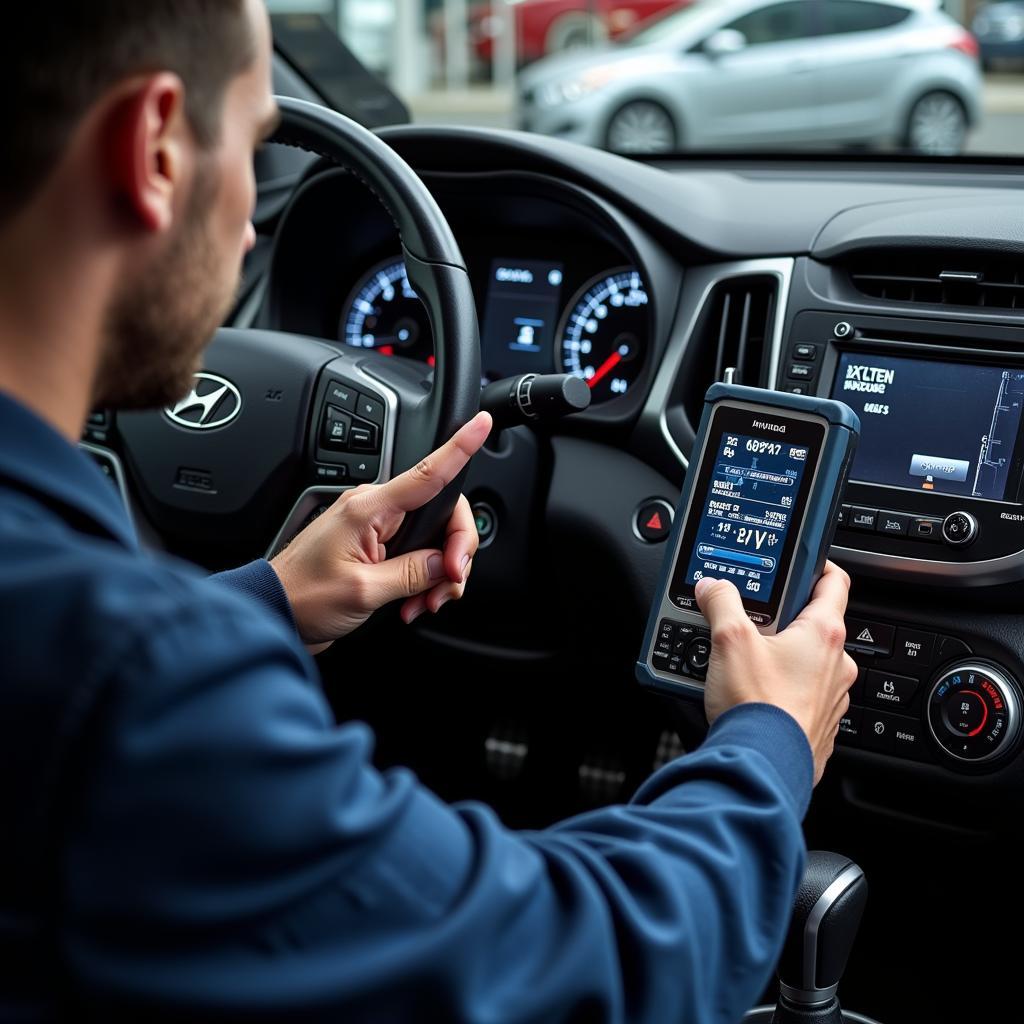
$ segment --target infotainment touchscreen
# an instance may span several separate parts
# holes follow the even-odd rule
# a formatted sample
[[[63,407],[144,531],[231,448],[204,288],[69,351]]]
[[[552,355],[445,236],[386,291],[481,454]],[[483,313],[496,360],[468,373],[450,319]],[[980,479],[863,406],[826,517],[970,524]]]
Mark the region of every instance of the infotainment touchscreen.
[[[1024,369],[847,352],[841,355],[831,397],[849,405],[860,418],[861,438],[849,479],[856,481],[997,500],[1014,500],[1018,474],[1014,469],[1024,396]]]

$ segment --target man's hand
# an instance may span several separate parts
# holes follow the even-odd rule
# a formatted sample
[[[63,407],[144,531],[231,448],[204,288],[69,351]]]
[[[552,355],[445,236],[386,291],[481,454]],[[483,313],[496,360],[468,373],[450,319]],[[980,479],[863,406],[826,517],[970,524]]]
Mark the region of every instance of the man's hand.
[[[782,632],[772,637],[761,636],[746,615],[737,589],[729,581],[703,578],[695,588],[698,605],[711,626],[713,644],[705,691],[705,706],[709,723],[734,705],[749,702],[771,703],[790,713],[806,734],[813,752],[816,785],[833,750],[839,722],[850,705],[848,692],[857,677],[857,666],[844,649],[846,634],[843,618],[851,579],[842,569],[829,561],[806,609]]]
[[[316,651],[359,627],[374,611],[396,599],[405,598],[400,614],[407,624],[427,610],[436,613],[448,600],[461,598],[479,542],[471,509],[462,495],[448,523],[444,550],[420,550],[387,560],[386,543],[394,536],[406,515],[435,498],[482,446],[491,429],[491,416],[482,412],[460,429],[448,442],[411,469],[381,486],[364,485],[344,493],[331,508],[307,527],[271,562],[288,594],[302,641]]]

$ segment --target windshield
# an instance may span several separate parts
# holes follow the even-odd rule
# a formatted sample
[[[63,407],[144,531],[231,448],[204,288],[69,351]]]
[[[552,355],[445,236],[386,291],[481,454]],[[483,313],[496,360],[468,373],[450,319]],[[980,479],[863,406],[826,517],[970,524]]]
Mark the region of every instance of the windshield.
[[[629,155],[671,155],[691,152],[900,153],[940,156],[1024,154],[1024,0],[576,0],[269,0],[276,34],[287,57],[336,107],[374,127],[409,117],[416,122],[514,128]],[[296,45],[294,39],[311,37],[312,25],[321,42]]]

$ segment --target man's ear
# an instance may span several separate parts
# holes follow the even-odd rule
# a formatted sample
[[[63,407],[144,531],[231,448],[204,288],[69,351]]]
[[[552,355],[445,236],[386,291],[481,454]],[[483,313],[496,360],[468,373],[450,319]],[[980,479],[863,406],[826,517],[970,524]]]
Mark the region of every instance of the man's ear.
[[[109,173],[120,206],[147,231],[162,232],[169,229],[175,217],[175,192],[185,187],[186,168],[191,158],[189,147],[194,145],[185,115],[185,88],[180,78],[173,73],[163,72],[125,82],[122,96],[114,98],[109,121]]]

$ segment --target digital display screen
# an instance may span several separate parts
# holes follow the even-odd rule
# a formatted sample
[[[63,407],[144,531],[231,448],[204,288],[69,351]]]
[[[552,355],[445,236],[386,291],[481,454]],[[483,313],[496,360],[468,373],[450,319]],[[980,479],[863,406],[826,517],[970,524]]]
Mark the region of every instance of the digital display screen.
[[[493,380],[525,373],[552,373],[554,335],[561,307],[563,263],[499,258],[491,262],[482,336],[482,368],[486,379]]]
[[[747,412],[737,416],[739,410],[724,408],[717,411],[706,444],[670,590],[670,599],[681,607],[693,607],[693,586],[704,576],[727,579],[736,584],[748,609],[764,612],[761,622],[770,622],[780,602],[808,492],[821,449],[825,426],[809,421]],[[776,425],[786,427],[783,432],[770,429]]]
[[[1011,477],[1024,400],[1024,370],[858,353],[843,353],[840,358],[831,397],[846,403],[859,415],[861,426],[860,442],[850,476],[857,481],[1004,501],[1011,484],[1015,491],[1017,481]]]

